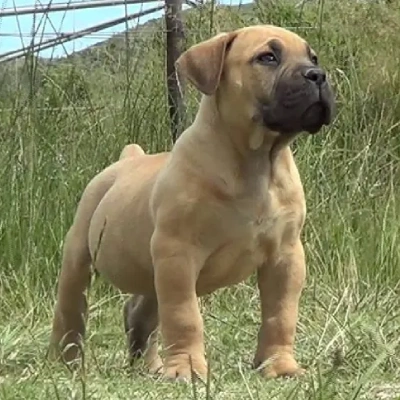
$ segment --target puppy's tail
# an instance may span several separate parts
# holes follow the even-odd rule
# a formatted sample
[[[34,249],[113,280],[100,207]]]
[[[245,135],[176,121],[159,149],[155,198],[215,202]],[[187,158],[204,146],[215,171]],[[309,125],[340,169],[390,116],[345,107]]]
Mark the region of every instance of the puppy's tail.
[[[137,144],[129,144],[125,146],[120,155],[119,160],[132,157],[137,157],[145,154],[144,150]]]

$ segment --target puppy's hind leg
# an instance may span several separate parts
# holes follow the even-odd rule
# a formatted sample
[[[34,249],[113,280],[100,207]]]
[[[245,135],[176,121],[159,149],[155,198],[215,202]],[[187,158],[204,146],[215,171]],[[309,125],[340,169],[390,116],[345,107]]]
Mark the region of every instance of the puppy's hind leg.
[[[69,361],[77,358],[79,347],[85,332],[85,326],[87,311],[87,304],[85,292],[90,283],[92,259],[89,248],[89,230],[93,214],[101,200],[115,181],[118,165],[114,164],[93,178],[86,188],[79,203],[73,224],[66,236],[64,244],[62,266],[58,282],[58,290],[51,337],[49,358],[59,358],[61,348],[65,360]]]
[[[125,302],[123,311],[125,332],[126,332],[129,351],[130,362],[133,364],[135,360],[143,356],[146,367],[152,374],[161,371],[162,366],[162,362],[158,352],[158,305],[156,297],[150,297],[139,295],[133,295]]]
[[[55,309],[50,346],[50,358],[57,359],[61,355],[66,362],[73,360],[77,358],[85,331],[85,326],[87,314],[87,302],[85,292],[90,283],[91,273],[91,259],[87,242],[87,237],[81,232],[77,232],[73,226],[67,234],[64,246],[62,266],[58,286],[57,301]]]

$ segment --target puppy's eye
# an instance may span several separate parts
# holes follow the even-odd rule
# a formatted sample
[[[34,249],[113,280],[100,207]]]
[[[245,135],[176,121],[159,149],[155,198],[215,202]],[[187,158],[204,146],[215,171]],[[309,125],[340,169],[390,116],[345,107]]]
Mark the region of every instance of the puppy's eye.
[[[256,57],[256,61],[261,64],[266,65],[275,65],[279,62],[278,61],[275,55],[271,52],[267,52],[261,54]]]
[[[316,55],[312,55],[311,58],[311,60],[314,65],[318,65],[318,57]]]

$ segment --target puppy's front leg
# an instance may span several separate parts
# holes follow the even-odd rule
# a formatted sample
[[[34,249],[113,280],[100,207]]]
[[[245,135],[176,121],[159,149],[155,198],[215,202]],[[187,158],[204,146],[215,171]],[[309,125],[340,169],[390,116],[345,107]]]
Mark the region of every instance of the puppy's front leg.
[[[296,376],[305,372],[298,365],[293,356],[296,327],[298,316],[298,305],[305,278],[305,263],[303,247],[300,240],[294,245],[288,246],[280,253],[277,261],[264,265],[258,272],[258,284],[261,300],[262,322],[258,338],[258,345],[254,363],[254,367],[260,367],[264,376],[270,378],[281,376]]]
[[[152,253],[155,272],[155,285],[159,308],[159,314],[162,336],[166,351],[163,373],[166,378],[182,380],[190,380],[192,371],[202,378],[207,376],[207,366],[204,354],[203,329],[203,323],[198,304],[196,292],[196,283],[199,271],[204,261],[201,251],[192,246],[156,233],[152,240]]]

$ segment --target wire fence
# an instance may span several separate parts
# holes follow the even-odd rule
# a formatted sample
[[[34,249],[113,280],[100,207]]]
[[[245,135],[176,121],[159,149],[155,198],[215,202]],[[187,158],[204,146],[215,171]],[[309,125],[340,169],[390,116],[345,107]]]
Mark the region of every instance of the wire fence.
[[[120,27],[119,31],[129,28],[128,22],[133,21],[138,23],[148,16],[164,9],[165,5],[163,1],[157,3],[153,0],[94,0],[90,1],[71,1],[67,3],[52,4],[51,1],[45,5],[37,3],[32,7],[14,7],[0,9],[0,38],[4,38],[0,44],[0,63],[24,56],[36,46],[41,53],[50,48],[60,46],[60,44],[82,38],[86,41],[88,40],[101,39],[116,32],[101,32],[111,28]],[[122,14],[115,18],[93,24],[84,23],[84,29],[76,30],[74,18],[72,31],[64,31],[53,22],[53,15],[58,15],[57,19],[60,26],[67,20],[71,21],[71,12],[73,17],[77,10],[89,10],[92,15],[94,7],[101,9],[103,14],[108,6],[123,6]],[[14,31],[8,32],[1,28],[3,24],[14,27]],[[31,21],[27,21],[27,14],[31,15]],[[42,14],[41,20],[37,19],[39,14]],[[91,21],[100,19],[91,17]],[[6,51],[1,51],[5,44]],[[20,39],[20,44],[14,39]],[[134,12],[130,11],[134,5]],[[60,11],[64,12],[60,18]],[[30,25],[30,32],[26,29]],[[46,31],[50,27],[52,32]],[[97,37],[91,36],[97,33]],[[3,6],[8,3],[4,1]],[[43,49],[43,41],[45,46]]]
[[[175,68],[175,62],[181,54],[184,34],[181,13],[183,5],[183,0],[165,0],[157,3],[153,0],[101,0],[58,2],[50,0],[46,3],[37,0],[34,5],[19,7],[14,0],[12,7],[7,7],[8,0],[4,0],[0,10],[0,44],[6,47],[5,51],[0,51],[0,65],[6,63],[37,54],[41,56],[45,50],[52,50],[60,46],[67,57],[70,53],[64,45],[77,39],[104,40],[113,36],[116,32],[103,32],[122,25],[126,43],[134,34],[134,26],[129,25],[130,21],[135,21],[136,25],[158,12],[163,12],[165,20],[165,41],[167,53],[166,58],[166,84],[168,91],[168,103],[170,112],[171,126],[173,141],[179,135],[182,117],[183,102],[182,94],[178,86]],[[123,15],[98,24],[98,18],[90,18],[95,24],[85,23],[85,28],[68,32],[62,31],[55,26],[50,15],[63,12],[60,22],[64,21],[68,13],[83,10],[101,9],[103,15],[105,8],[122,6]],[[1,32],[1,28],[6,18],[14,18],[14,22],[17,32]],[[27,15],[31,15],[31,30],[27,32],[27,21],[22,21]],[[200,4],[195,0],[188,0],[191,7]],[[20,46],[15,45],[15,41],[11,42],[14,37],[20,39]],[[50,25],[53,32],[45,31],[45,25]],[[74,45],[71,53],[75,52]]]

